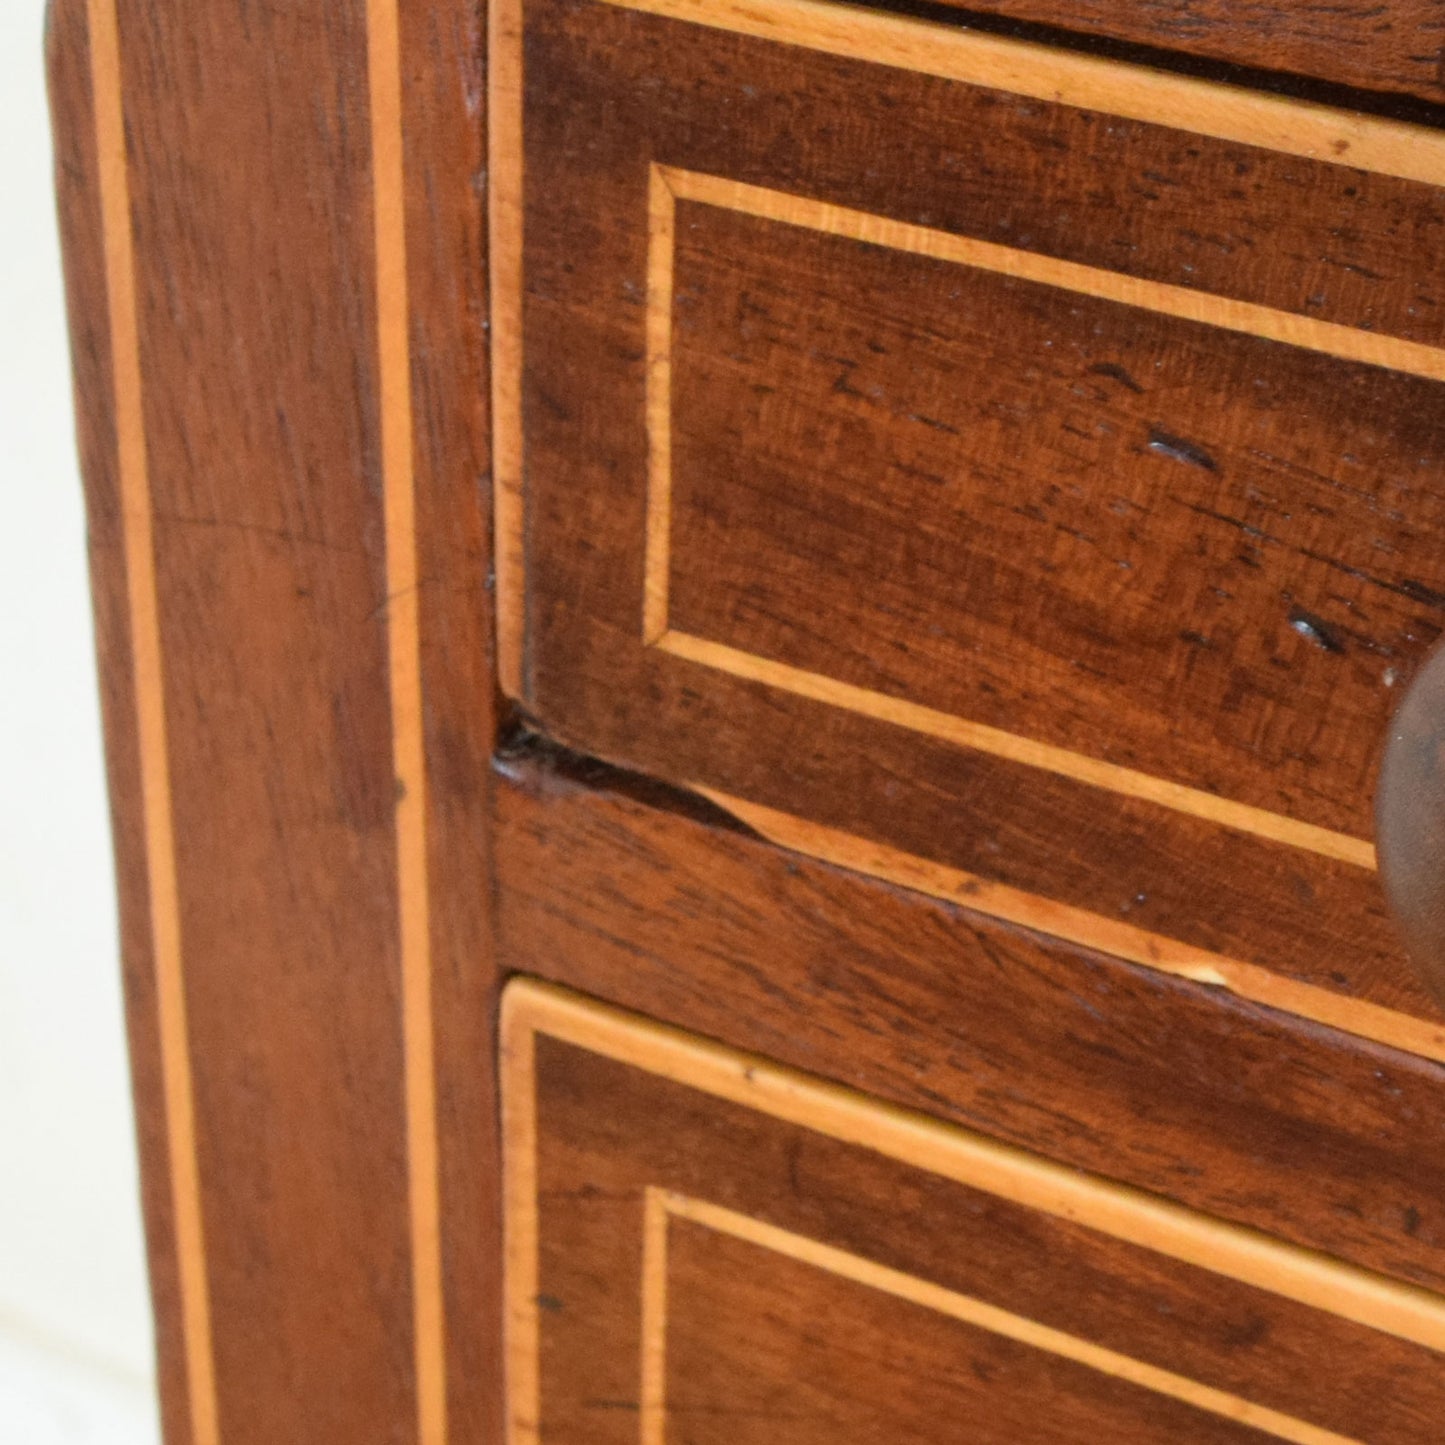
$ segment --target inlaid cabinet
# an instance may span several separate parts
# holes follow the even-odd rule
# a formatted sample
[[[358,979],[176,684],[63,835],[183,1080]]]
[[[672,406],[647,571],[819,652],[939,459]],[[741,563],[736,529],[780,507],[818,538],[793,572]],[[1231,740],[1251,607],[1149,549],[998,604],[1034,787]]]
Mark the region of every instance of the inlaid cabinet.
[[[1445,625],[1445,19],[1421,0],[1316,8],[1226,0],[1013,0],[864,6],[819,0],[52,0],[48,55],[164,1414],[169,1445],[823,1445],[827,1442],[1437,1442],[1445,1415],[1445,908],[1445,688],[1430,668]]]

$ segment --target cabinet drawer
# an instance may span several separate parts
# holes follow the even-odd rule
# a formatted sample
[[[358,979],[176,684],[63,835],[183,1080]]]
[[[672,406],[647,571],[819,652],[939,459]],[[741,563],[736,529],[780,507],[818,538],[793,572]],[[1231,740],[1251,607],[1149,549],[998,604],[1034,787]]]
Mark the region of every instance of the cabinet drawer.
[[[1436,1350],[1445,1342],[1445,1306],[1436,1298],[1035,1157],[895,1110],[535,983],[521,982],[505,998],[503,1059],[507,1178],[509,1394],[512,1440],[673,1441],[955,1440],[965,1419],[970,1440],[1244,1441],[1433,1441],[1445,1396]]]
[[[549,731],[575,746],[703,791],[778,840],[1440,1058],[1445,1034],[1398,952],[1376,878],[1369,818],[1377,755],[1396,698],[1445,624],[1442,382],[1445,378],[1445,140],[1432,133],[893,17],[787,2],[696,7],[686,0],[527,0],[501,31],[496,186],[501,601],[508,684]]]

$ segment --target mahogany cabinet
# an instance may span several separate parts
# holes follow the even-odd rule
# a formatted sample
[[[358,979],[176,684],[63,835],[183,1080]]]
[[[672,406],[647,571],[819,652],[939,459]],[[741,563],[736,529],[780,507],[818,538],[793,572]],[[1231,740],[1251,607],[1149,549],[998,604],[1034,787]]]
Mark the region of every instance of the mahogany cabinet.
[[[1445,16],[1424,0],[1309,7],[1227,0],[1009,0],[857,6],[805,0],[53,0],[48,57],[122,905],[123,948],[167,1440],[173,1445],[819,1445],[823,1442],[1439,1441],[1445,1422],[1445,1017],[1412,962],[1445,937],[1445,710],[1420,675],[1445,626]],[[1381,847],[1372,820],[1383,749],[1392,737]]]

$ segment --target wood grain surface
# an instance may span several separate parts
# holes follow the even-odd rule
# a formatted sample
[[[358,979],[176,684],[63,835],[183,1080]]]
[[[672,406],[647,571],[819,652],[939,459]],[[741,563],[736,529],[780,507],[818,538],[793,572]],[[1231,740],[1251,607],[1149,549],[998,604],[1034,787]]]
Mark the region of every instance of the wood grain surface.
[[[486,514],[485,263],[475,185],[483,145],[479,16],[468,6],[194,9],[99,1],[56,5],[50,20],[51,83],[121,883],[123,933],[168,1440],[444,1440],[452,1426],[485,1440],[501,1418],[495,1303],[496,1182],[490,1049],[493,993],[485,894],[459,884],[484,869],[492,704]]]
[[[1440,630],[1429,494],[1431,359],[1445,342],[1439,298],[1441,144],[1418,130],[843,7],[712,4],[706,26],[582,0],[529,4],[525,173],[516,6],[377,0],[291,7],[55,0],[49,64],[165,1430],[171,1445],[504,1439],[496,1026],[502,975],[526,971],[931,1116],[1103,1211],[1092,1223],[679,1090],[582,1056],[548,1058],[548,1169],[594,1180],[546,1216],[560,1288],[627,1330],[641,1297],[605,1269],[640,1270],[647,1196],[668,1229],[655,1276],[692,1292],[644,1390],[636,1355],[575,1341],[607,1396],[549,1384],[547,1407],[568,1439],[665,1429],[667,1401],[715,1436],[729,1380],[750,1376],[753,1404],[724,1431],[766,1433],[783,1382],[838,1375],[837,1337],[806,1333],[823,1310],[935,1382],[891,1413],[876,1360],[831,1404],[802,1389],[798,1431],[936,1434],[963,1408],[995,1407],[1000,1432],[1045,1384],[1057,1389],[1059,1430],[1175,1438],[1424,1439],[1439,1409],[1419,1360],[1445,1289],[1445,1031],[1388,934],[1347,777],[1369,777],[1363,728]],[[796,475],[849,376],[963,431],[967,406],[1023,409],[994,447],[1102,469],[1154,506],[1138,537],[1196,567],[1148,571],[1164,602],[1118,612],[1150,661],[1130,684],[1101,663],[1081,692],[1057,670],[1061,652],[1106,648],[1083,603],[1101,575],[1091,552],[1068,563],[1077,605],[1053,638],[1039,609],[1017,631],[1035,674],[980,724],[1153,778],[1165,677],[1228,722],[1183,719],[1174,783],[1345,841],[1332,852],[1094,784],[645,646],[649,339],[661,318],[676,337],[677,468],[665,532],[667,629],[876,693],[854,660],[928,627],[908,606],[989,621],[964,572],[941,565],[894,591],[902,508],[941,556],[957,522],[917,476],[859,501],[871,421],[837,442],[807,506],[860,548],[855,596],[741,468],[699,487],[689,458],[756,443],[749,387],[775,386],[780,473]],[[1330,80],[1426,95],[1417,11],[1339,12],[1332,64],[1297,16],[1266,45],[1253,17],[1210,0],[1187,37],[1174,7],[1079,13],[1084,28]],[[1064,301],[1041,280],[683,201],[667,309],[648,304],[654,162],[968,241],[1138,289]],[[961,349],[962,332],[913,296],[924,267],[966,270],[993,352],[941,374],[868,347]],[[1225,629],[1227,665],[1155,623],[1172,592],[1227,573],[1260,628]],[[894,658],[896,694],[977,714],[963,629]],[[1118,342],[1079,396],[1055,357],[1020,391],[1024,352],[1083,320]],[[1042,400],[1134,433],[1075,454],[1039,429]],[[1136,391],[1150,326],[1189,371],[1157,412]],[[1038,545],[1044,524],[1007,511],[969,541],[995,565]],[[1288,411],[1318,445],[1360,449],[1349,477],[1285,446]],[[1350,725],[1303,768],[1299,729],[1335,702]],[[1277,684],[1266,704],[1220,705],[1223,666]],[[570,755],[497,695],[497,671],[551,734],[644,771]],[[920,472],[943,464],[935,429],[916,423],[904,461]],[[1244,498],[1197,534],[1159,515]],[[744,303],[783,281],[766,347]],[[1235,393],[1266,353],[1269,398],[1246,406]],[[499,55],[490,153],[486,26]],[[781,15],[808,22],[784,44],[757,36]],[[1284,316],[1288,335],[1217,323]],[[1064,481],[1057,520],[1085,531]],[[1153,1220],[1145,1241],[1100,1220]],[[963,1219],[990,1248],[953,1249]],[[1198,134],[1176,125],[1216,98]],[[1060,560],[1086,542],[1054,528]]]
[[[883,1109],[869,1101],[527,982],[508,991],[504,1039],[512,1379],[540,1386],[540,1416],[523,1389],[514,1400],[513,1439],[643,1440],[789,1437],[953,1439],[962,1416],[986,1439],[1075,1438],[1099,1429],[1120,1440],[1429,1440],[1438,1414],[1436,1356],[1374,1311],[1379,1281],[1044,1163]],[[1181,1259],[1180,1240],[1197,1228],[1203,1261]],[[1339,1373],[1308,1368],[1323,1357],[1340,1363]],[[1323,1306],[1296,1298],[1315,1290]]]
[[[1445,447],[1437,382],[1065,289],[820,229],[821,216],[785,222],[746,215],[719,202],[679,202],[674,288],[670,629],[874,694],[880,717],[902,702],[975,727],[974,746],[1004,750],[1009,736],[1040,743],[1036,766],[1087,775],[1092,759],[1101,785],[1150,797],[1149,779],[1179,785],[1157,799],[1310,849],[1369,865],[1370,784],[1390,682],[1411,654],[1424,592],[1445,593],[1445,572],[1416,540],[1441,524],[1429,486]],[[1379,557],[1408,558],[1409,581],[1380,574]],[[900,725],[929,726],[896,708]]]
[[[715,814],[660,806],[666,795],[593,766],[579,778],[555,763],[524,756],[508,763],[497,798],[500,851],[496,860],[498,955],[502,968],[551,980],[709,1038],[790,1065],[1388,1275],[1438,1289],[1445,1283],[1445,1180],[1435,1176],[1445,1153],[1445,1075],[1441,1066],[1234,999],[1225,991],[1130,965],[776,848]]]
[[[1041,900],[1076,911],[1078,942],[1114,949],[1120,922],[1146,933],[1159,966],[1185,973],[1203,950],[1236,982],[1268,969],[1319,992],[1300,1011],[1358,1033],[1439,1056],[1440,1019],[1401,955],[1372,868],[1370,806],[1376,758],[1398,690],[1440,633],[1444,584],[1430,539],[1442,440],[1431,431],[1443,331],[1428,253],[1440,233],[1440,139],[1427,131],[1384,127],[1195,85],[1114,67],[1105,76],[1059,56],[874,16],[855,45],[837,21],[805,3],[701,12],[680,0],[631,7],[536,0],[521,12],[529,36],[524,98],[495,93],[496,113],[522,103],[522,154],[512,157],[527,229],[503,235],[526,326],[505,353],[525,382],[509,450],[527,461],[526,585],[501,599],[520,697],[544,728],[580,751],[857,837],[854,866],[886,847]],[[1075,104],[1041,101],[1045,78]]]

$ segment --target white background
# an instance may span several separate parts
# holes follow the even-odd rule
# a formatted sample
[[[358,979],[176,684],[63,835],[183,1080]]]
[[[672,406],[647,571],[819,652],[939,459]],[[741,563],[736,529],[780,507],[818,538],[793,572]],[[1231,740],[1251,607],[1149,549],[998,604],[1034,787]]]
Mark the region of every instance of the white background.
[[[113,888],[84,547],[84,518],[74,448],[65,325],[50,171],[49,122],[44,93],[42,0],[0,0],[0,401],[0,951],[0,1440],[7,1445],[135,1445],[156,1439],[151,1333],[142,1252],[128,1079],[122,1030]]]

